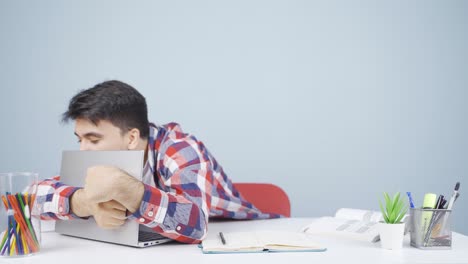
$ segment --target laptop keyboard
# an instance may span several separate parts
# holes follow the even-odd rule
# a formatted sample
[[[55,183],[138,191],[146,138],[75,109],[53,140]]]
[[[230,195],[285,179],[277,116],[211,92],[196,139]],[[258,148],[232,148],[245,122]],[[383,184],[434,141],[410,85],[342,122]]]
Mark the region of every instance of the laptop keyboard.
[[[160,234],[152,232],[140,231],[139,232],[139,240],[140,242],[144,242],[156,240],[161,239],[166,239],[166,237],[165,237]]]

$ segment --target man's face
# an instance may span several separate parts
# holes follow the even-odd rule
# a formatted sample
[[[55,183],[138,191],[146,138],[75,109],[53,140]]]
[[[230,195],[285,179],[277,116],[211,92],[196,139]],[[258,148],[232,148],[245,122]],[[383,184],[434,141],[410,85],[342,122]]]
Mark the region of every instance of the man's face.
[[[111,122],[104,120],[99,121],[96,125],[90,121],[85,119],[75,119],[75,134],[77,137],[80,144],[80,150],[128,150],[128,140],[125,134],[122,136],[120,128],[114,126]]]

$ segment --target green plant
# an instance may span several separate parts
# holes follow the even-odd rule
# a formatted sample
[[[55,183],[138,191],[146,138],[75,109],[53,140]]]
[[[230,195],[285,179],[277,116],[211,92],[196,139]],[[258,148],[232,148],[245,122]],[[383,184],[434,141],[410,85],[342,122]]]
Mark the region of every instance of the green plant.
[[[401,222],[401,220],[407,212],[408,208],[404,201],[405,200],[401,197],[399,192],[397,192],[391,199],[390,196],[385,192],[384,191],[385,207],[383,207],[381,202],[379,199],[379,203],[381,211],[383,215],[384,221],[389,224],[396,224]]]

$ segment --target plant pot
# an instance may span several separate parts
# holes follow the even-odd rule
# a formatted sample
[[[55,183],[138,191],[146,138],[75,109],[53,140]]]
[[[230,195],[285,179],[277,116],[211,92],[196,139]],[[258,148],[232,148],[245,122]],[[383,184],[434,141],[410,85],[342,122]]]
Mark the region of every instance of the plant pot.
[[[381,243],[382,248],[392,250],[397,250],[402,248],[404,235],[405,223],[389,224],[383,222],[379,222],[381,223],[378,223],[378,229],[380,237]]]

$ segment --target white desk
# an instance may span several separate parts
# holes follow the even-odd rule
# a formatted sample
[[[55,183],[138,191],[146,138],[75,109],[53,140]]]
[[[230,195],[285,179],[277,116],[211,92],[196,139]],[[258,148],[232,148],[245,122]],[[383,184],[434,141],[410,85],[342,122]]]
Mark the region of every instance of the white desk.
[[[197,245],[190,245],[173,243],[141,249],[63,236],[53,232],[44,232],[42,236],[42,248],[40,254],[30,257],[12,259],[0,258],[0,263],[22,263],[40,264],[63,263],[71,264],[76,263],[152,263],[165,264],[180,263],[191,264],[202,263],[225,264],[270,263],[286,264],[291,263],[422,263],[468,263],[468,237],[457,233],[453,233],[453,250],[420,250],[409,246],[409,237],[407,237],[402,251],[393,251],[381,249],[379,243],[370,243],[321,237],[317,237],[317,241],[329,249],[325,252],[291,253],[226,254],[215,255],[203,254]],[[219,232],[255,230],[269,230],[273,229],[295,231],[308,224],[312,220],[307,218],[290,218],[284,219],[245,221],[212,222],[209,226],[209,232]]]

